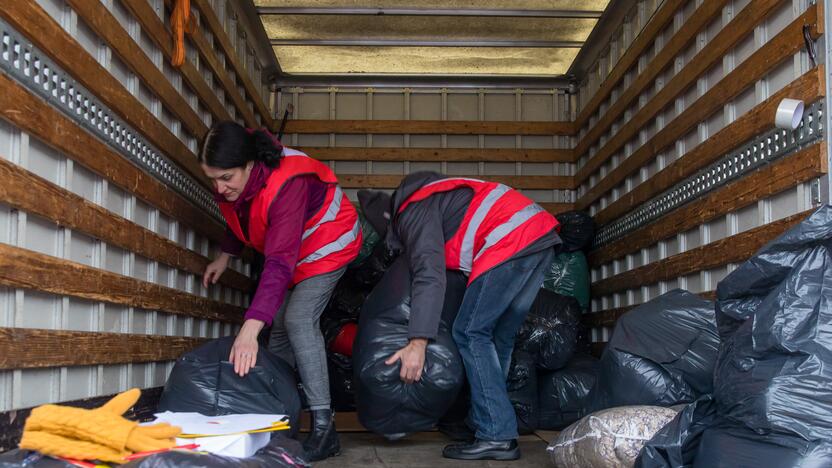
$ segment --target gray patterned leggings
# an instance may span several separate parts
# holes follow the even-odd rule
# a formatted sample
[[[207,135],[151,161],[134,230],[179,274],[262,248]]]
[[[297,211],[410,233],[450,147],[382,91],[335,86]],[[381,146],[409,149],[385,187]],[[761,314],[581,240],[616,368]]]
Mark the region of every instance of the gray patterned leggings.
[[[311,410],[326,409],[330,408],[330,397],[325,344],[320,328],[320,318],[338,281],[343,274],[346,267],[333,272],[311,277],[299,283],[287,295],[273,322],[269,343],[269,350],[293,365],[297,366],[308,402]]]

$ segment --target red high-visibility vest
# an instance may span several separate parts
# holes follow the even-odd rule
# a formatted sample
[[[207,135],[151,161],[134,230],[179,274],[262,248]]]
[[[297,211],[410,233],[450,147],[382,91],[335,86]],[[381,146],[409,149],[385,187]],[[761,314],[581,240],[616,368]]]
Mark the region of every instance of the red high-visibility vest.
[[[434,194],[466,187],[474,190],[473,198],[456,233],[445,244],[446,269],[460,270],[469,274],[469,284],[481,274],[511,258],[548,233],[557,228],[558,222],[555,217],[528,198],[517,191],[499,183],[463,178],[448,178],[429,183],[417,190],[403,202],[398,211],[399,214],[411,204],[425,199]]]
[[[268,213],[271,202],[280,203],[280,199],[274,199],[286,181],[296,176],[309,174],[314,175],[328,186],[324,202],[318,212],[305,223],[299,255],[292,279],[292,286],[310,277],[332,272],[346,266],[357,257],[361,246],[362,236],[356,210],[338,185],[336,175],[324,164],[299,151],[284,147],[284,156],[279,165],[270,175],[265,186],[252,201],[249,217],[248,240],[241,229],[240,222],[231,202],[220,202],[219,207],[228,225],[237,238],[260,252],[264,252],[265,236],[268,225]]]

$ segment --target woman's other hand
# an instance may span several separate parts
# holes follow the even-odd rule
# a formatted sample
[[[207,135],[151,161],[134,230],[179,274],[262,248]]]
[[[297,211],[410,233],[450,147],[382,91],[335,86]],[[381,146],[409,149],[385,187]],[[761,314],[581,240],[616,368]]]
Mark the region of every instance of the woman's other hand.
[[[216,259],[207,266],[203,275],[203,285],[206,289],[211,284],[215,284],[227,268],[231,258],[230,254],[223,252],[221,252],[217,259]]]
[[[234,366],[234,370],[240,377],[244,377],[248,372],[257,363],[258,343],[257,338],[259,333],[265,325],[262,321],[254,319],[248,319],[243,324],[232,347],[229,359]]]

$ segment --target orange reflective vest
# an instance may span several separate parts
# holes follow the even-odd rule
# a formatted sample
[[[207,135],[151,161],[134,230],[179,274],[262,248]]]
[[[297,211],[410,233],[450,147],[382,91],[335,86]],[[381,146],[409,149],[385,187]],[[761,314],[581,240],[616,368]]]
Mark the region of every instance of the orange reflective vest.
[[[299,151],[284,147],[284,156],[279,165],[270,175],[265,186],[254,198],[251,203],[249,219],[248,240],[244,235],[240,222],[231,202],[220,202],[219,207],[228,225],[237,238],[260,252],[264,252],[265,236],[268,225],[268,211],[271,203],[281,203],[275,198],[286,181],[296,176],[312,174],[329,185],[322,207],[305,223],[299,255],[292,280],[292,286],[310,277],[331,272],[346,266],[357,256],[361,246],[362,236],[356,210],[338,185],[336,175],[324,164]]]
[[[399,214],[411,204],[425,199],[437,193],[449,191],[465,187],[472,189],[474,193],[470,204],[457,231],[445,244],[446,269],[460,270],[469,274],[469,284],[483,273],[511,258],[548,233],[557,228],[558,222],[553,216],[521,193],[507,186],[497,183],[465,178],[448,178],[429,183],[417,190],[400,205]]]

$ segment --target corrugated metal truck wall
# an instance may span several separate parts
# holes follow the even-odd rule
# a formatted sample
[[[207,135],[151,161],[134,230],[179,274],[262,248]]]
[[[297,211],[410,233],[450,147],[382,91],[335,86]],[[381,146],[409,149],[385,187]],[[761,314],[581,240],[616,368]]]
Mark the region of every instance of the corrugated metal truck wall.
[[[823,106],[825,91],[823,66],[815,67],[804,50],[804,25],[808,25],[807,34],[817,40],[824,20],[818,17],[819,7],[802,0],[709,0],[665,1],[656,7],[655,2],[641,1],[579,93],[576,185],[578,189],[576,207],[589,210],[601,226],[589,259],[592,271],[593,314],[586,317],[596,342],[606,341],[616,318],[629,308],[679,286],[711,297],[718,282],[760,247],[800,220],[821,201],[818,181],[827,171]],[[774,110],[783,97],[802,99],[808,107],[802,128],[793,133],[774,128]]]
[[[396,187],[404,174],[424,170],[432,170],[451,175],[490,178],[518,188],[554,212],[570,208],[573,197],[569,97],[561,90],[549,89],[340,87],[336,88],[297,88],[279,89],[276,110],[280,113],[291,102],[295,108],[294,119],[287,126],[286,145],[298,147],[317,159],[328,161],[352,200],[360,187],[391,191]]]
[[[272,125],[256,60],[224,1],[195,0],[191,4],[201,23],[199,34],[188,41],[187,62],[180,70],[169,66],[172,48],[165,2],[158,0],[45,0],[7,2],[0,11],[2,50],[0,61],[0,168],[4,182],[0,194],[0,426],[0,450],[10,448],[10,437],[19,430],[26,408],[49,402],[63,402],[111,395],[131,387],[142,387],[147,398],[157,397],[176,356],[209,338],[232,334],[241,320],[251,286],[249,262],[238,258],[220,283],[205,290],[201,284],[201,272],[214,254],[225,230],[196,160],[197,143],[214,119],[234,119],[251,126]]]

